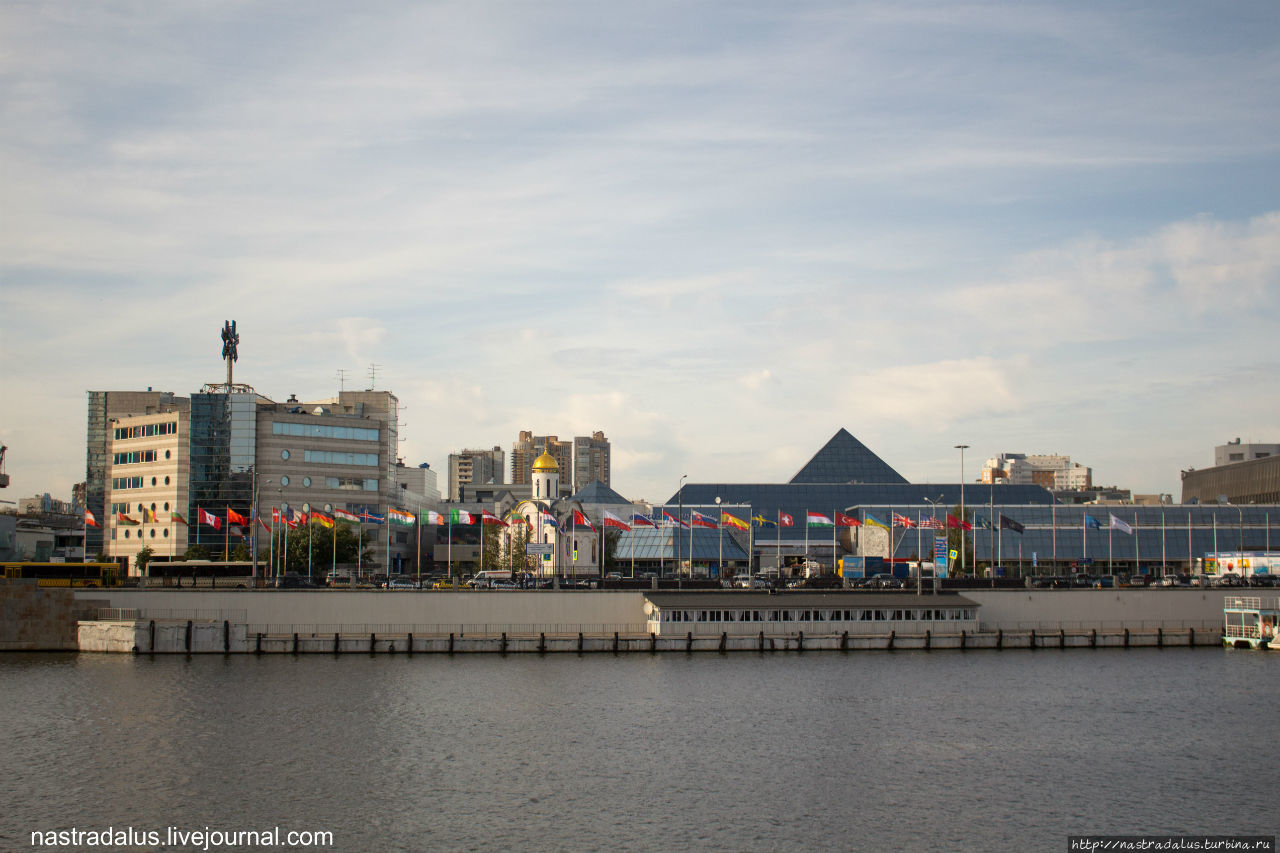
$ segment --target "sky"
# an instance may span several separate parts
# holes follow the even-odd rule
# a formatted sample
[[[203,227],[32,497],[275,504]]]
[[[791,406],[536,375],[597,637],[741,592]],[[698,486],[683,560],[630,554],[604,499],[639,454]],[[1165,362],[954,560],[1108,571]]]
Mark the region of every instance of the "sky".
[[[679,482],[785,482],[842,426],[912,482],[973,481],[983,459],[1003,452],[1062,453],[1093,469],[1095,484],[1180,495],[1180,469],[1212,466],[1214,446],[1233,440],[1280,442],[1276,341],[1280,321],[1280,7],[1273,2],[751,2],[301,2],[14,2],[0,4],[0,443],[8,445],[9,499],[48,492],[64,500],[84,474],[86,391],[157,389],[185,395],[225,378],[219,332],[234,319],[241,337],[235,377],[271,399],[319,399],[372,385],[399,396],[405,464],[431,463],[444,489],[448,454],[465,447],[511,447],[521,429],[567,437],[603,430],[612,443],[613,487],[630,499],[665,500]]]

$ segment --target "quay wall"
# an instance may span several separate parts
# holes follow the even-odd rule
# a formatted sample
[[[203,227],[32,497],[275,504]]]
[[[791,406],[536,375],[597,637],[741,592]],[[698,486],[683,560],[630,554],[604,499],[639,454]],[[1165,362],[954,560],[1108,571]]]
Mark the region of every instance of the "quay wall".
[[[1220,626],[1223,618],[1223,599],[1229,595],[1248,595],[1263,592],[1275,595],[1271,590],[1252,592],[1246,590],[1188,588],[1184,589],[965,590],[962,594],[980,605],[978,617],[982,631],[1005,630],[1009,631],[1079,629],[1119,630],[1127,627],[1134,630],[1163,628],[1167,630],[1214,625]]]
[[[52,651],[77,649],[76,620],[96,618],[99,607],[110,606],[108,600],[99,595],[76,595],[71,588],[40,588],[35,580],[12,580],[0,583],[0,651]]]

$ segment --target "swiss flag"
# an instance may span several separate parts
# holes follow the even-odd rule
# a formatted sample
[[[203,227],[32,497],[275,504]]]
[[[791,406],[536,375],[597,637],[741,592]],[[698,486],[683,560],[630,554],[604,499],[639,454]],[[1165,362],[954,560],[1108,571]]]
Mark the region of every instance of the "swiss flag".
[[[780,526],[787,527],[793,526],[794,522],[793,516],[784,512],[779,512],[779,522]]]

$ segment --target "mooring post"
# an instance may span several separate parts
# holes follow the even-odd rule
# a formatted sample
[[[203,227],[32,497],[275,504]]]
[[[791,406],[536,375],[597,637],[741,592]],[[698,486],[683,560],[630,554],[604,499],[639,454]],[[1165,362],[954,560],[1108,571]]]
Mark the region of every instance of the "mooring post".
[[[804,635],[803,631],[799,631],[798,634],[797,651],[803,654],[804,650]]]
[[[502,631],[501,638],[500,650],[502,654],[505,654],[507,649],[507,633]]]
[[[1163,629],[1161,625],[1157,630],[1157,648],[1163,648]]]
[[[583,632],[579,632],[578,637],[578,652],[582,653],[584,649],[584,637]]]
[[[960,640],[960,650],[966,650],[967,640],[967,632],[962,629]]]
[[[687,633],[686,644],[686,651],[687,653],[692,651],[693,641],[692,633],[691,631]]]
[[[340,633],[335,631],[333,641],[333,652],[336,656],[341,653],[340,644]]]
[[[657,636],[655,632],[650,632],[650,650],[651,654],[656,653]]]
[[[151,619],[149,627],[150,637],[149,653],[154,654],[155,650],[156,624],[155,620]]]
[[[414,636],[411,631],[407,636],[407,652],[411,657],[414,652]]]
[[[1037,646],[1037,640],[1036,631],[1033,627],[1030,632],[1030,649],[1035,650]]]
[[[1123,647],[1128,650],[1130,643],[1130,630],[1126,627],[1123,632]]]
[[[545,632],[540,633],[540,637],[538,649],[539,653],[545,653],[547,649],[546,645]]]
[[[452,632],[449,634],[448,651],[449,655],[454,653],[454,633]]]
[[[255,653],[260,655],[262,652],[262,633],[258,632],[256,636],[256,642]]]
[[[613,638],[613,653],[617,654],[619,650],[619,632],[615,630]]]
[[[1189,647],[1195,648],[1195,633],[1194,628],[1189,628]]]
[[[1096,649],[1097,645],[1097,628],[1091,630],[1090,641],[1090,648]]]
[[[297,655],[299,651],[299,635],[296,631],[293,636],[292,654]]]
[[[229,628],[229,620],[224,620],[224,653],[229,653],[230,649]]]
[[[1065,650],[1065,629],[1060,628],[1059,646],[1060,650]]]
[[[370,643],[369,652],[372,656],[376,651],[376,634],[372,632],[370,634]]]
[[[888,650],[893,650],[896,638],[896,630],[891,630],[888,640],[886,648]]]
[[[762,629],[759,633],[759,651],[762,652],[765,650],[765,637]]]
[[[842,632],[840,648],[841,652],[847,652],[848,648],[848,630]]]
[[[927,629],[925,636],[925,650],[931,650],[931,630]]]
[[[719,646],[718,650],[721,654],[726,652],[727,636],[727,632],[723,632],[719,642]]]
[[[185,650],[189,655],[192,650],[193,620],[187,620],[185,636]]]

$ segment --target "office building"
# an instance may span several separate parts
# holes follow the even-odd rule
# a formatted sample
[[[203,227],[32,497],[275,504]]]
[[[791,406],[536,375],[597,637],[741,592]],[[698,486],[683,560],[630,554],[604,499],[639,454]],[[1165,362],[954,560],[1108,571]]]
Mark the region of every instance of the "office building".
[[[573,487],[575,492],[585,489],[593,483],[600,483],[607,487],[610,483],[610,461],[611,453],[610,444],[602,431],[595,431],[589,436],[578,436],[573,439]]]
[[[461,500],[462,488],[469,485],[502,484],[505,480],[505,454],[499,445],[490,449],[466,449],[450,454],[448,461],[448,500],[455,502]]]
[[[997,457],[989,458],[981,469],[979,481],[985,484],[1036,485],[1052,491],[1082,491],[1092,488],[1092,469],[1072,462],[1069,456],[1053,454],[1004,453]]]

